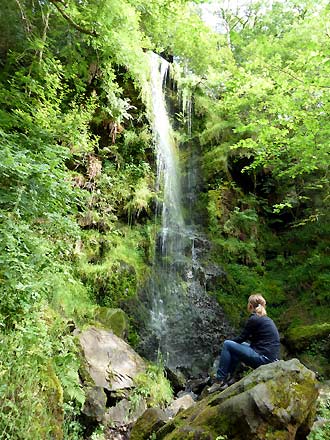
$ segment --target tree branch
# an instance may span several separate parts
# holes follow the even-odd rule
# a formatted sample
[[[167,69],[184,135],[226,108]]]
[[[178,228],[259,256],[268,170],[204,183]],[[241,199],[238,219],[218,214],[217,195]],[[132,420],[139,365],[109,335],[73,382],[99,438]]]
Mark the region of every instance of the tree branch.
[[[49,22],[49,18],[50,14],[49,9],[46,14],[47,15],[44,15],[42,9],[41,10],[44,26],[44,28],[42,36],[42,41],[43,45],[39,52],[39,62],[40,64],[43,56],[43,51],[46,43],[47,33]]]
[[[24,12],[24,10],[22,6],[19,1],[20,0],[15,0],[17,4],[21,14],[21,17],[26,26],[26,30],[28,33],[31,32],[32,27],[31,23],[26,16]]]
[[[68,21],[75,29],[82,33],[93,36],[98,36],[98,33],[94,30],[85,29],[78,24],[61,8],[58,3],[64,4],[61,0],[49,0],[56,8],[60,13],[64,19]]]

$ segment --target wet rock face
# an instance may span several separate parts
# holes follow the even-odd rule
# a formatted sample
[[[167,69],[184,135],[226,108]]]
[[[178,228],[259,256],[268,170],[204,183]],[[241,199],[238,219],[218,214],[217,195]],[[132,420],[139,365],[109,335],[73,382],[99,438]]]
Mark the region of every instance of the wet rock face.
[[[198,280],[192,279],[185,284],[186,291],[181,290],[182,279],[176,278],[167,278],[168,296],[159,301],[159,311],[154,319],[153,328],[150,324],[140,328],[141,343],[138,350],[144,357],[156,361],[159,349],[162,352],[166,365],[173,369],[178,368],[185,372],[187,376],[195,376],[208,371],[219,351],[223,341],[234,333],[227,320],[226,316],[214,297],[210,296]]]
[[[219,351],[223,340],[231,337],[234,333],[222,309],[210,292],[216,289],[226,276],[225,272],[220,268],[202,260],[210,249],[210,243],[203,236],[191,231],[186,231],[184,252],[164,258],[157,262],[154,268],[152,277],[140,296],[140,303],[133,315],[137,317],[138,330],[141,340],[138,350],[143,356],[151,360],[156,360],[160,350],[167,366],[173,369],[180,368],[189,376],[196,376],[208,371]]]
[[[314,417],[316,400],[318,395],[317,384],[314,373],[306,368],[296,359],[288,361],[280,361],[260,367],[224,391],[206,397],[190,408],[181,412],[173,419],[169,421],[162,427],[149,433],[159,440],[187,440],[193,438],[197,440],[214,440],[221,435],[231,440],[298,440],[306,438]],[[143,415],[139,420],[139,425],[143,425]]]

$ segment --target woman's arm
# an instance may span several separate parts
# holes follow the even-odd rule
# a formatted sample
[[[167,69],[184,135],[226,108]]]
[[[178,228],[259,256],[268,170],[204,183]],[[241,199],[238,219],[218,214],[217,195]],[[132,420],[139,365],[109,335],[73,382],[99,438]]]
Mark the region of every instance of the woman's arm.
[[[255,316],[257,315],[252,314],[246,322],[246,323],[240,335],[232,339],[234,342],[241,343],[246,341],[249,340],[252,334],[255,327],[256,319],[259,319]]]

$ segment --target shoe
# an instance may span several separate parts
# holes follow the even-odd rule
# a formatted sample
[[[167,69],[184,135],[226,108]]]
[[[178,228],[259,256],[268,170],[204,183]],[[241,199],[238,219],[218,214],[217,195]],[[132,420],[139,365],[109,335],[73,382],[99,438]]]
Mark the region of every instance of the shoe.
[[[228,381],[227,379],[227,383],[228,387],[232,385],[237,382],[236,378],[235,377],[231,377],[231,379],[230,377]]]
[[[207,390],[209,394],[213,393],[217,391],[222,391],[228,387],[227,381],[223,380],[216,379],[211,387],[210,386]]]

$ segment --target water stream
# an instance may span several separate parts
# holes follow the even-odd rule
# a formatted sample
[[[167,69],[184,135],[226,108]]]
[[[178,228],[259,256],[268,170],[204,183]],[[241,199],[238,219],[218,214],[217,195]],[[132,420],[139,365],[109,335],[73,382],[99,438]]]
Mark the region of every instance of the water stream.
[[[187,169],[183,171],[179,162],[179,153],[175,144],[166,105],[164,89],[169,67],[168,62],[153,53],[150,58],[151,72],[151,115],[157,159],[157,188],[162,194],[162,200],[157,209],[161,224],[150,281],[146,287],[148,299],[148,321],[145,325],[145,333],[143,339],[143,354],[154,361],[161,354],[166,364],[171,368],[184,367],[194,374],[210,365],[227,328],[226,320],[216,301],[206,292],[209,279],[223,276],[221,270],[212,266],[204,267],[201,263],[201,258],[209,249],[209,243],[199,231],[199,227],[193,221],[193,212],[198,183],[196,164],[196,154],[191,153],[187,165]],[[191,119],[187,130],[191,130]]]

